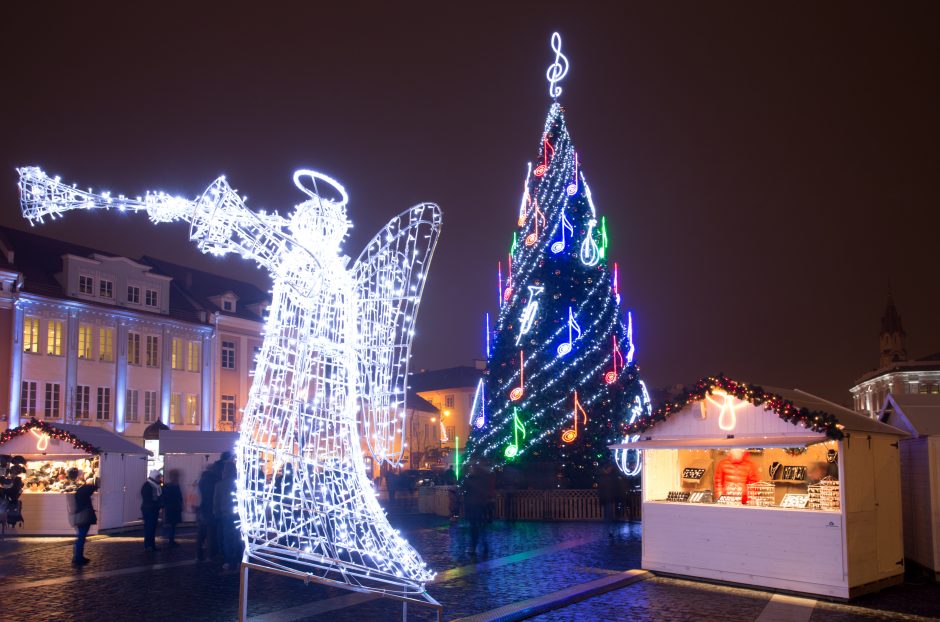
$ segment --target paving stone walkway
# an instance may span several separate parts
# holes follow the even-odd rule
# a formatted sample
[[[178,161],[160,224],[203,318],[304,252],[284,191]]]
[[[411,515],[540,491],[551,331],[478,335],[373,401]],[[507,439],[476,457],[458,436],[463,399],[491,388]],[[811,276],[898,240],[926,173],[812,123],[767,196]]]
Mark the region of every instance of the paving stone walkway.
[[[21,621],[182,620],[233,621],[236,615],[238,573],[223,574],[217,562],[195,562],[193,534],[184,530],[179,548],[145,553],[139,534],[91,537],[85,551],[92,562],[78,571],[70,567],[71,538],[16,538],[0,541],[0,621]],[[428,592],[444,605],[444,620],[458,620],[593,582],[598,578],[640,567],[641,524],[622,524],[611,539],[602,525],[594,523],[493,523],[487,555],[469,555],[467,529],[434,517],[418,515],[393,515],[393,520],[439,574]],[[786,622],[862,620],[924,620],[940,618],[940,587],[934,584],[907,584],[847,605],[777,596],[768,592],[653,576],[530,619],[544,622],[607,620],[700,620]],[[249,616],[256,622],[397,620],[402,616],[399,603],[264,573],[252,573],[249,585]],[[409,608],[409,621],[434,620],[431,611]]]

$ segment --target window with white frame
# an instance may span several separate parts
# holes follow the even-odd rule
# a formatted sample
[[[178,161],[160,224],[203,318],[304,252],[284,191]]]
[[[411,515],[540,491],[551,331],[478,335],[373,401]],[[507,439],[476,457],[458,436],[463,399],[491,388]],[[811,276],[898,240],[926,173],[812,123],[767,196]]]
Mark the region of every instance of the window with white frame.
[[[455,402],[455,395],[453,394],[447,394],[449,395],[445,395],[445,408],[454,408]]]
[[[236,407],[236,395],[222,395],[221,397],[220,419],[222,423],[234,425],[235,423]]]
[[[158,336],[152,335],[146,335],[146,367],[159,367],[159,345]]]
[[[61,389],[60,383],[52,383],[46,382],[45,387],[44,414],[44,419],[60,419]]]
[[[126,391],[125,408],[125,422],[135,423],[139,421],[139,391],[129,389]]]
[[[92,326],[88,324],[80,324],[78,335],[78,359],[91,359],[92,353]]]
[[[111,416],[111,387],[98,387],[97,392],[96,420],[110,420]]]
[[[20,416],[28,418],[36,416],[37,386],[37,382],[33,381],[21,381],[20,409]]]
[[[186,423],[189,425],[197,425],[199,422],[199,395],[186,395]]]
[[[50,319],[47,325],[47,346],[46,351],[47,355],[60,356],[63,354],[63,346],[64,324],[62,320]]]
[[[89,295],[94,295],[94,277],[87,275],[79,275],[79,293]]]
[[[75,391],[75,404],[74,408],[75,414],[75,419],[90,419],[90,387],[85,385],[77,385]]]
[[[39,354],[39,342],[40,320],[38,317],[24,317],[23,339],[22,346],[25,353]]]
[[[140,354],[141,348],[141,336],[139,333],[129,332],[128,335],[127,362],[131,365],[141,365],[141,360]]]
[[[151,307],[158,307],[158,293],[156,290],[146,289],[145,292],[145,305]]]
[[[147,423],[151,423],[156,421],[158,417],[157,412],[157,391],[145,391],[144,394],[145,401],[144,410],[144,421]]]
[[[184,368],[183,341],[181,338],[171,338],[171,368],[175,370],[181,370]]]
[[[113,298],[113,281],[105,279],[99,279],[99,297],[111,299]]]
[[[133,304],[140,304],[140,289],[138,286],[128,285],[127,288],[127,302]]]
[[[223,341],[221,343],[221,367],[224,369],[234,370],[235,368],[236,345],[234,341]]]
[[[114,329],[109,327],[99,327],[99,353],[98,360],[104,362],[113,362],[114,358],[113,346],[114,336]]]
[[[182,415],[182,395],[178,393],[171,394],[170,403],[170,418],[169,420],[171,424],[183,424]]]
[[[197,341],[189,341],[187,345],[187,371],[192,372],[200,372],[200,343]]]

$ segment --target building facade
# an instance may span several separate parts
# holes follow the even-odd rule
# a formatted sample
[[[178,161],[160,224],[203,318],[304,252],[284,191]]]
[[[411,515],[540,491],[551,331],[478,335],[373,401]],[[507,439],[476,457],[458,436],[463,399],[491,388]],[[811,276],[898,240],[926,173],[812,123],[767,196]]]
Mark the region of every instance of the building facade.
[[[475,393],[483,372],[483,361],[477,366],[461,366],[443,369],[417,372],[408,376],[411,389],[438,409],[440,413],[438,425],[442,446],[453,448],[459,442],[459,449],[464,446],[469,434],[471,415]]]
[[[910,360],[907,353],[906,336],[900,316],[890,294],[881,320],[879,367],[859,377],[850,391],[853,399],[854,409],[875,418],[884,404],[888,394],[940,394],[940,353]]]

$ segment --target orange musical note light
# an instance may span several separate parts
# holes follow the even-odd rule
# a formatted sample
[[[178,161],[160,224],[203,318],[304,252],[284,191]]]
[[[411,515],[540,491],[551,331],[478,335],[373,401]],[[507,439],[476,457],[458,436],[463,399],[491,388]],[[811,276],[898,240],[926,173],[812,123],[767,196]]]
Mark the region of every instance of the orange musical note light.
[[[524,351],[520,350],[520,386],[516,387],[511,391],[509,396],[511,401],[517,401],[523,397],[524,393]]]
[[[574,405],[572,414],[573,420],[573,428],[565,430],[562,434],[562,440],[566,443],[572,443],[578,437],[578,420],[583,418],[582,425],[586,425],[588,420],[586,411],[585,411],[580,403],[577,392],[576,390],[574,393]]]
[[[553,157],[555,152],[555,151],[552,145],[548,142],[547,138],[543,138],[543,143],[544,147],[543,152],[544,156],[543,159],[543,163],[538,166],[534,171],[534,175],[537,177],[542,177],[545,173],[549,164],[548,151],[551,150]]]
[[[525,241],[525,245],[529,247],[533,246],[536,242],[538,240],[540,223],[543,228],[545,227],[546,221],[544,214],[539,207],[538,202],[534,200],[533,205],[533,221],[534,231],[526,236]]]
[[[619,368],[623,368],[623,357],[618,344],[617,341],[616,335],[613,335],[613,352],[612,356],[613,360],[613,369],[605,373],[604,379],[607,384],[613,384],[617,379],[619,374],[618,369],[618,360],[619,362]]]

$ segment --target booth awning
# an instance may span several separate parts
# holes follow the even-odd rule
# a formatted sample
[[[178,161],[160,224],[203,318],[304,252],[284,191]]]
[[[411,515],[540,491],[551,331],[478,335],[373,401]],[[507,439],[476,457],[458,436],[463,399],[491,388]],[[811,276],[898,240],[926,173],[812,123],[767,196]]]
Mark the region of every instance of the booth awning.
[[[817,435],[815,436],[794,436],[790,437],[772,436],[755,436],[727,438],[682,438],[646,440],[639,439],[635,442],[621,443],[610,445],[610,449],[673,449],[706,448],[783,448],[804,446],[831,440],[823,436]]]

